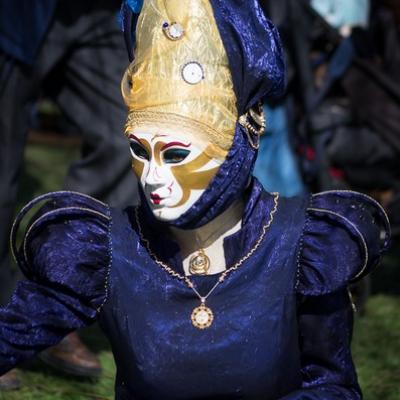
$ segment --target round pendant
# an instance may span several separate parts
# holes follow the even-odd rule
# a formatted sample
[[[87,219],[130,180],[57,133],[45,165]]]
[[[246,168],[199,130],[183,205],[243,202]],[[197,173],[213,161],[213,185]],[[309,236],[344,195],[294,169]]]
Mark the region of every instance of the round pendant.
[[[201,304],[201,305],[193,310],[191,317],[192,322],[195,327],[202,330],[209,328],[212,324],[214,319],[214,316],[212,310],[203,304]]]
[[[184,81],[188,83],[189,84],[194,85],[199,83],[203,80],[205,76],[203,66],[199,63],[195,61],[193,61],[185,64],[182,68],[181,74]]]
[[[170,24],[166,21],[163,25],[163,31],[165,35],[169,40],[176,41],[181,39],[184,35],[184,28],[180,24],[175,22]]]
[[[193,275],[207,275],[210,267],[210,260],[208,256],[204,253],[204,250],[200,250],[198,254],[191,257],[189,261],[189,272]]]

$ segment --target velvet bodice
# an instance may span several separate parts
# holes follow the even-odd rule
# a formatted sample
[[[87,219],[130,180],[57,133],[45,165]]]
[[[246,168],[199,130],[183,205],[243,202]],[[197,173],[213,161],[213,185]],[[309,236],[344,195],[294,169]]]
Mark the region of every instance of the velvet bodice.
[[[296,320],[296,297],[293,290],[296,273],[296,253],[291,244],[295,237],[300,235],[304,212],[291,215],[279,214],[274,216],[273,226],[264,245],[214,292],[207,303],[214,313],[215,319],[211,328],[202,332],[193,326],[190,319],[191,311],[200,304],[197,296],[184,283],[173,278],[155,263],[140,240],[133,209],[113,217],[112,238],[125,237],[114,244],[113,266],[110,277],[110,298],[102,312],[101,321],[112,343],[117,362],[119,387],[124,399],[133,394],[133,398],[166,399],[223,398],[258,398],[265,393],[283,394],[298,387],[301,383]],[[249,251],[262,229],[226,241],[227,259],[231,262]],[[182,269],[179,257],[170,244],[152,236],[152,251],[157,252],[176,270]],[[260,194],[254,212],[265,211],[256,222],[261,227],[269,218],[268,210],[273,208],[273,196]],[[200,293],[205,295],[216,282],[218,276],[192,278]],[[279,243],[280,251],[274,251],[277,244],[276,238],[282,236],[283,226],[290,227],[290,240]],[[286,374],[279,377],[275,372],[286,368]],[[238,242],[242,245],[241,251],[236,251]],[[298,212],[301,204],[292,205]],[[131,318],[120,318],[130,313]],[[149,227],[143,231],[151,234]],[[111,321],[121,321],[115,326]],[[245,223],[244,230],[249,228]],[[244,365],[247,373],[243,373]]]
[[[181,273],[182,267],[177,245],[167,240],[162,231],[138,209],[112,210],[91,199],[73,194],[55,194],[34,218],[26,236],[25,245],[17,249],[17,257],[28,278],[19,285],[11,303],[0,312],[0,372],[58,340],[69,331],[98,319],[111,343],[117,366],[116,395],[117,400],[138,399],[356,399],[361,398],[349,350],[352,315],[346,291],[347,283],[375,267],[388,240],[388,227],[385,215],[375,202],[363,195],[347,192],[330,192],[306,198],[285,199],[266,193],[255,180],[249,190],[241,230],[224,241],[227,267],[251,251],[272,215],[271,223],[259,247],[236,271],[232,272],[210,297],[207,304],[212,308],[215,318],[213,325],[205,330],[198,330],[191,324],[190,313],[199,303],[197,296],[181,281],[166,273],[155,261],[155,257]],[[218,275],[192,278],[199,292],[205,294],[218,279]],[[20,327],[28,327],[28,331],[23,333]]]

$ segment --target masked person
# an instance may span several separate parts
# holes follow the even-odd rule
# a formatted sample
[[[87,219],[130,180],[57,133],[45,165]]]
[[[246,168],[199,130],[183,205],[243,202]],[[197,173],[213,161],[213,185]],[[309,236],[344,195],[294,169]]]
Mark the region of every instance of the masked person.
[[[263,122],[259,103],[265,96],[276,96],[283,90],[283,62],[279,38],[273,26],[265,18],[257,2],[188,0],[183,7],[181,0],[146,0],[142,6],[132,2],[141,15],[125,19],[126,35],[136,22],[135,59],[127,71],[121,88],[129,110],[126,132],[132,151],[133,168],[140,181],[141,206],[118,210],[81,194],[59,192],[40,197],[21,211],[12,234],[14,253],[27,279],[20,283],[9,305],[0,311],[0,374],[56,341],[70,331],[99,320],[111,344],[117,366],[116,399],[304,399],[361,399],[350,351],[352,312],[346,288],[349,281],[363,276],[376,265],[389,240],[387,217],[376,201],[354,192],[327,192],[307,198],[286,199],[266,192],[251,175]],[[38,202],[45,203],[31,221],[20,246],[14,242],[20,220]]]

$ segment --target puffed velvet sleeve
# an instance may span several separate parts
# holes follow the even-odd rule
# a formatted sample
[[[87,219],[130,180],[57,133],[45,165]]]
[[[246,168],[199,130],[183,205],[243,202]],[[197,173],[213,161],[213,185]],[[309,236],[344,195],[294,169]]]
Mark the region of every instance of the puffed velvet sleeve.
[[[299,332],[299,343],[301,351],[301,362],[302,388],[280,399],[281,400],[360,400],[362,397],[351,355],[351,345],[353,321],[353,312],[347,290],[340,290],[336,292],[321,296],[313,296],[309,297],[299,296],[298,318]]]
[[[336,191],[313,195],[307,211],[307,216],[303,234],[299,248],[297,290],[299,302],[298,312],[299,342],[301,353],[301,371],[303,380],[301,389],[286,396],[282,400],[343,400],[358,400],[362,398],[351,354],[351,344],[353,320],[351,304],[346,288],[349,283],[362,277],[378,264],[383,251],[387,248],[390,234],[389,224],[385,212],[373,199],[361,194],[345,191]]]
[[[65,335],[94,321],[107,297],[108,276],[111,258],[109,227],[111,222],[109,208],[104,204],[86,196],[69,192],[56,192],[36,199],[25,207],[18,216],[12,232],[11,241],[14,254],[18,264],[25,276],[25,280],[20,281],[8,305],[0,310],[0,375],[24,360],[31,357],[42,350],[59,342]],[[20,245],[16,244],[17,231],[21,220],[39,202],[45,203],[32,219],[25,232]]]
[[[334,292],[363,277],[379,264],[380,258],[389,245],[390,235],[390,228],[388,219],[382,207],[373,199],[363,194],[347,191],[331,191],[318,194],[312,196],[308,209],[302,237],[299,244],[298,261],[298,269],[296,289],[299,294],[310,296],[318,296]]]

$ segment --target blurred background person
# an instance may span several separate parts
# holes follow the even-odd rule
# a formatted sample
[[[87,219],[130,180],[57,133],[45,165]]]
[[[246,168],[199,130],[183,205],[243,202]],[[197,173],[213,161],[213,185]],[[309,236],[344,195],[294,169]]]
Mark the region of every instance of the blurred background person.
[[[126,52],[116,17],[120,6],[120,0],[77,1],[63,0],[0,0],[0,218],[0,301],[4,303],[13,289],[16,278],[10,263],[9,244],[9,234],[15,210],[20,173],[22,167],[27,134],[32,124],[32,114],[38,98],[44,94],[55,101],[73,128],[82,136],[81,158],[70,165],[63,189],[82,192],[119,207],[136,202],[136,185],[130,169],[130,158],[129,149],[122,134],[126,111],[120,94],[119,85],[126,63]],[[100,363],[74,332],[54,348],[43,353],[42,359],[50,364],[75,375],[97,377],[101,371]],[[0,379],[0,390],[19,387],[17,375],[13,371]]]
[[[295,126],[293,94],[289,84],[284,96],[280,99],[273,102],[268,101],[263,105],[266,122],[266,129],[260,140],[259,153],[255,164],[254,175],[261,182],[265,189],[271,192],[278,192],[282,195],[290,197],[300,195],[306,191],[306,187],[303,181],[298,160],[295,153],[294,137],[296,130]],[[260,3],[266,16],[278,27],[284,46],[287,70],[286,74],[289,83],[293,80],[293,63],[289,45],[290,41],[287,23],[290,12],[290,3],[286,0],[261,0]]]
[[[316,192],[337,189],[361,191],[375,198],[385,206],[391,218],[394,233],[400,232],[400,139],[400,76],[399,1],[388,0],[262,0],[261,3],[266,13],[279,28],[285,46],[288,74],[287,92],[279,104],[266,105],[267,130],[260,143],[260,155],[255,168],[255,174],[270,191],[278,191],[290,196],[305,190]],[[365,280],[353,290],[356,295],[357,306],[362,312],[370,290],[369,281]]]

